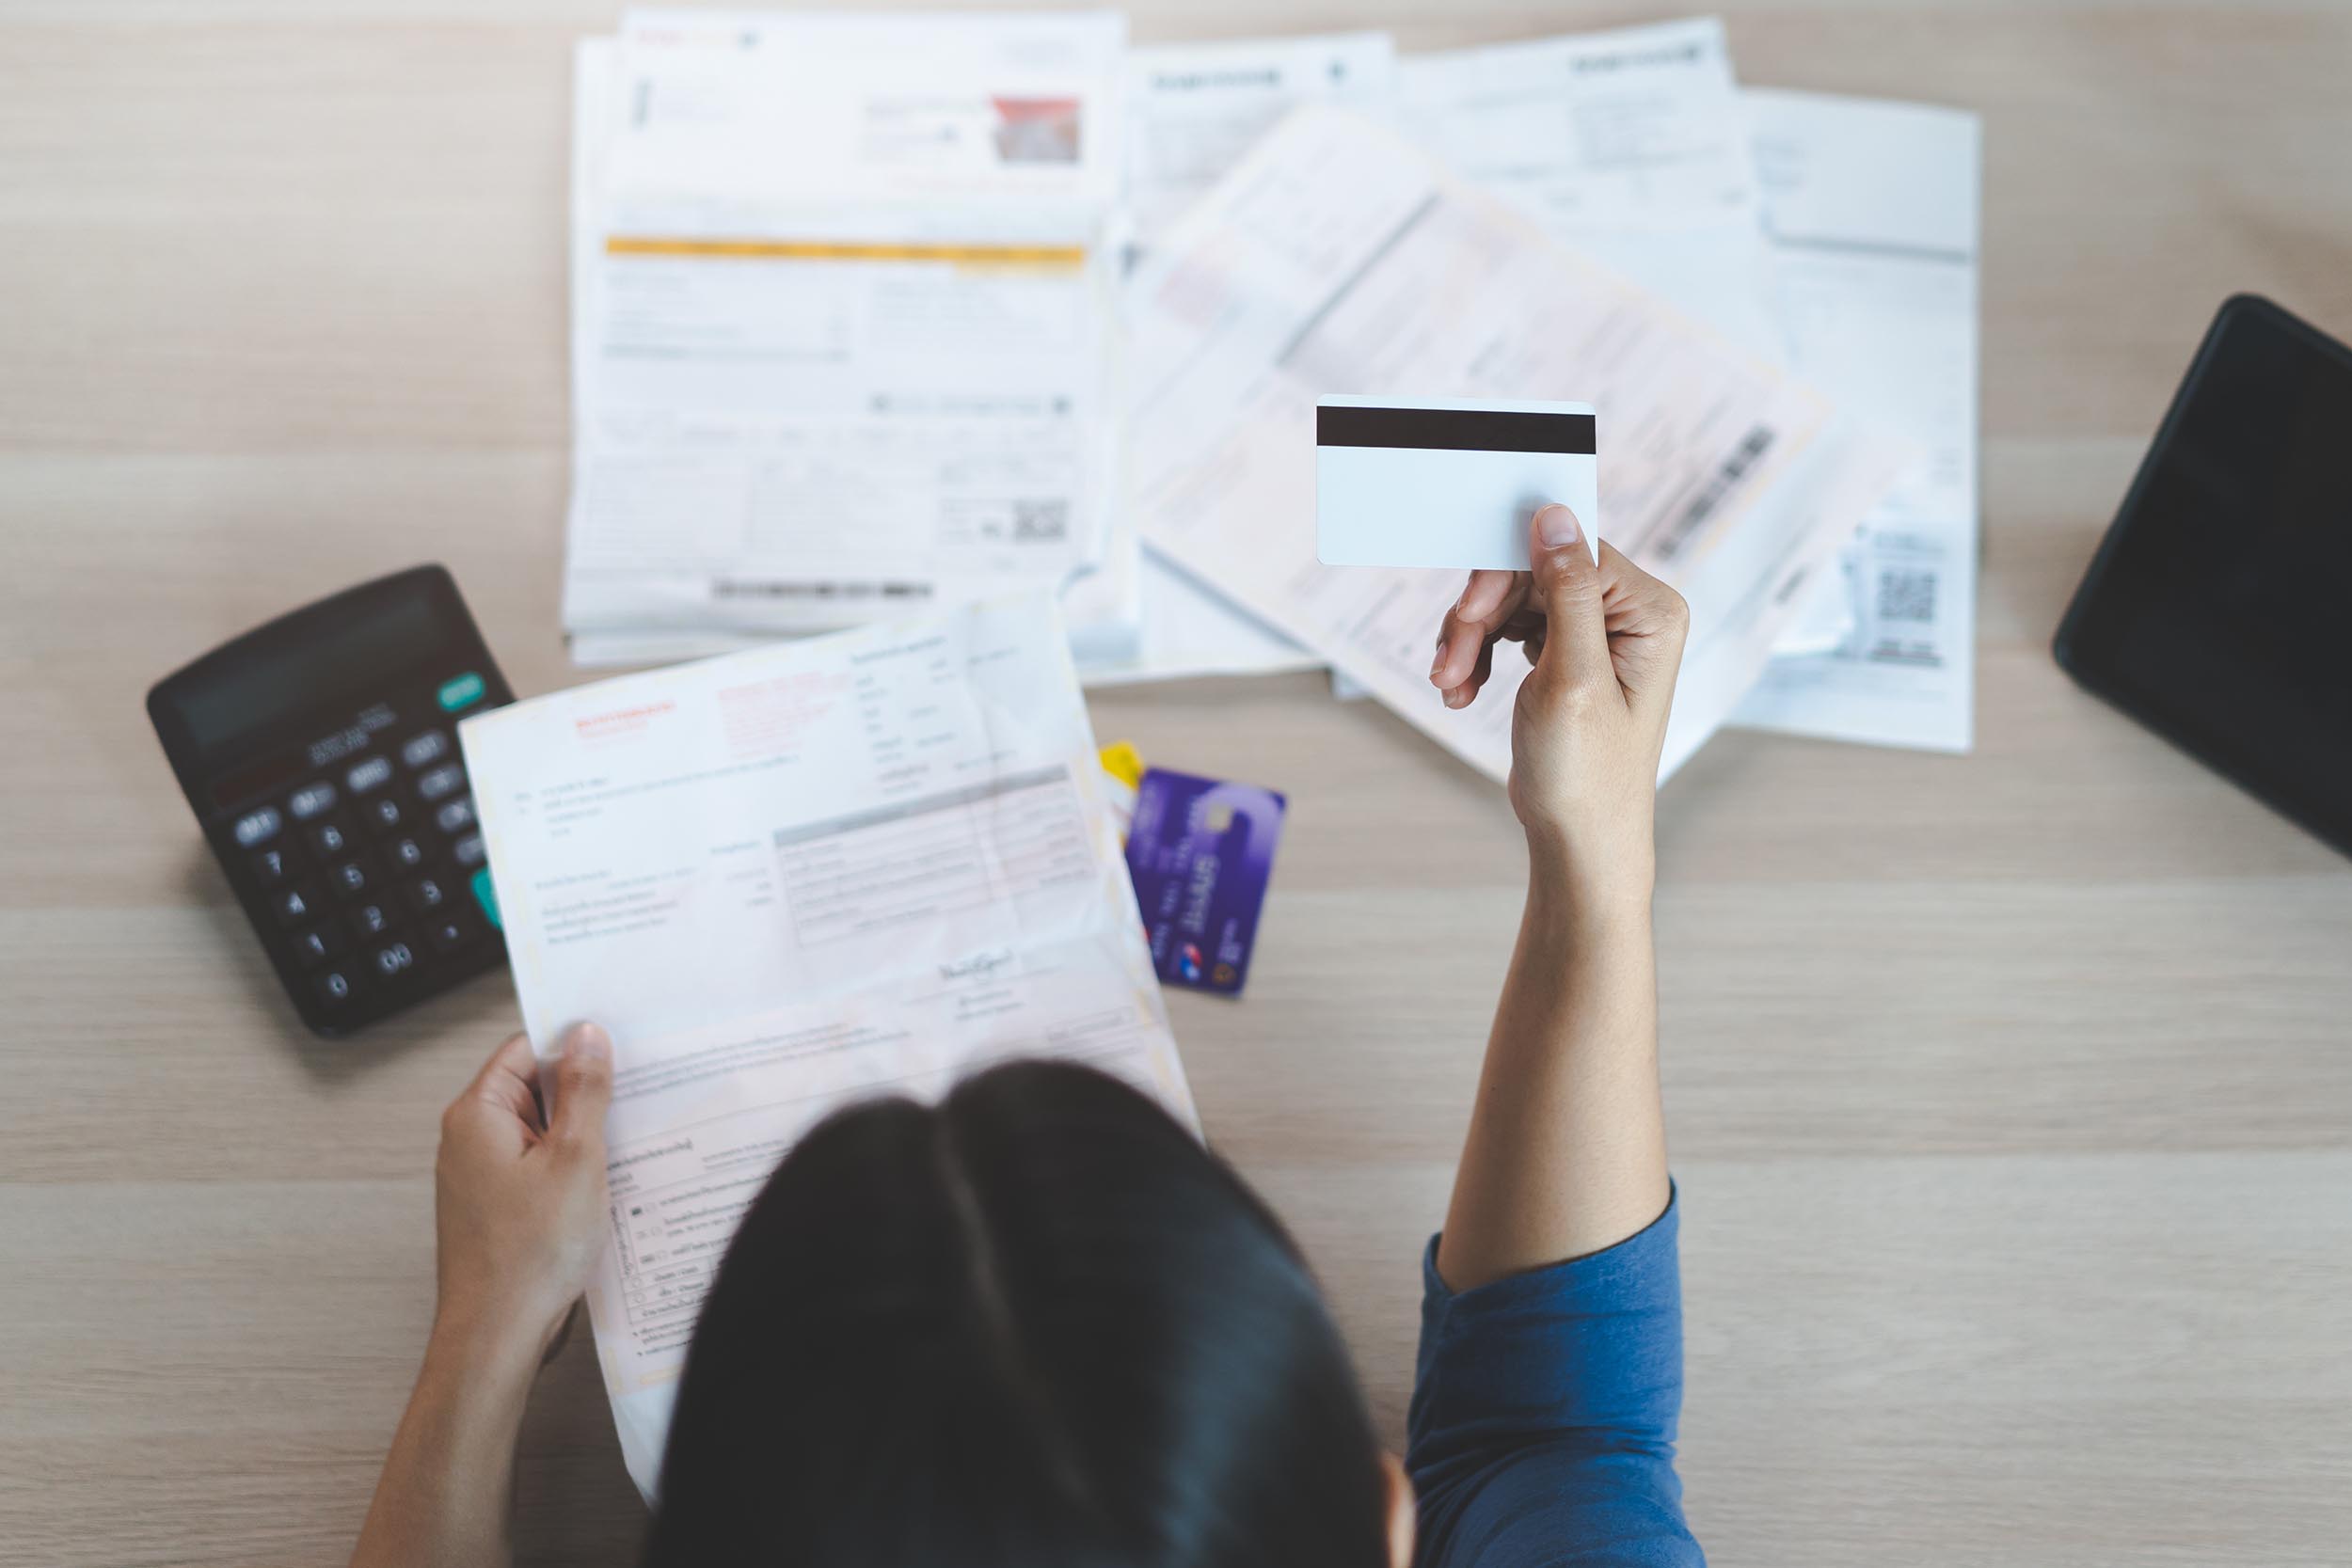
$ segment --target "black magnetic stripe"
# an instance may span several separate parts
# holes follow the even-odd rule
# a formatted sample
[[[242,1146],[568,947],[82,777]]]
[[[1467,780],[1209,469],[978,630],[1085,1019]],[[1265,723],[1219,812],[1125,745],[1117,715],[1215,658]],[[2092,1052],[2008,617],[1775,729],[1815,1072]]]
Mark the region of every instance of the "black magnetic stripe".
[[[1596,454],[1594,415],[1353,406],[1320,406],[1317,410],[1317,446]]]

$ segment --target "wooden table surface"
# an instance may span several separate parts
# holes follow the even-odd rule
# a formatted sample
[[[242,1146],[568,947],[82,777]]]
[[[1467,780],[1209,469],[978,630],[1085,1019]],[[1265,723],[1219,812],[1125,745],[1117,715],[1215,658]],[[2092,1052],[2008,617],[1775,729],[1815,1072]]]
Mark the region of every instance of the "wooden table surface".
[[[2352,865],[2069,686],[2045,653],[2050,631],[2214,306],[2249,288],[2352,334],[2352,9],[2339,4],[1730,0],[1729,31],[1746,81],[1959,103],[1985,117],[1984,557],[1978,750],[1955,759],[1729,734],[1665,791],[1659,907],[1670,1130],[1687,1210],[1689,1511],[1720,1563],[2344,1563],[2352,1528]],[[316,594],[424,558],[450,563],[520,691],[571,683],[556,613],[567,451],[564,204],[570,40],[616,15],[587,0],[0,0],[0,1561],[31,1564],[321,1563],[347,1550],[417,1360],[432,1294],[429,1166],[437,1110],[516,1015],[508,985],[489,978],[351,1045],[320,1045],[296,1027],[176,792],[139,706],[147,684],[197,651]],[[1385,714],[1301,677],[1126,691],[1094,703],[1097,728],[1173,765],[1285,787],[1295,803],[1248,1000],[1170,999],[1210,1133],[1296,1223],[1330,1286],[1388,1425],[1402,1423],[1422,1238],[1437,1222],[1515,911],[1519,851],[1501,794]],[[527,1562],[628,1562],[641,1523],[582,1335],[543,1379],[521,1465],[521,1555]],[[1161,1],[1135,8],[1139,39],[1389,25],[1407,47],[1534,35],[1669,15],[1617,4]]]

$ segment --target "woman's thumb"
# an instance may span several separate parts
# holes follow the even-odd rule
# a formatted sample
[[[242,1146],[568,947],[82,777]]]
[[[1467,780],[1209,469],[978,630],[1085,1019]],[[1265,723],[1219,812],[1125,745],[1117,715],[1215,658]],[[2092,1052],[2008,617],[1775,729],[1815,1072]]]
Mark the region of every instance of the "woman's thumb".
[[[562,1053],[556,1068],[554,1102],[549,1111],[549,1132],[560,1141],[601,1141],[605,1117],[612,1094],[612,1044],[606,1031],[593,1022],[580,1022],[568,1026],[561,1039]]]
[[[1580,521],[1567,506],[1552,503],[1538,510],[1532,522],[1530,546],[1534,597],[1547,617],[1544,653],[1539,671],[1571,684],[1614,682],[1605,623],[1604,597],[1595,546],[1588,542]]]

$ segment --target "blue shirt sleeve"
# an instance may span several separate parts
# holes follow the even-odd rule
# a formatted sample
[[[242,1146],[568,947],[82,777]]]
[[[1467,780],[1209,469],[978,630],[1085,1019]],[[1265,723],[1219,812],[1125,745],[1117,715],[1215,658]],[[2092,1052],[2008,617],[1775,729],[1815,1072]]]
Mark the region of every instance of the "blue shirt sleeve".
[[[1436,1272],[1436,1238],[1423,1255],[1424,1306],[1406,1459],[1419,1499],[1419,1568],[1565,1568],[1569,1565],[1703,1568],[1704,1557],[1685,1522],[1673,1456],[1683,1384],[1677,1199],[1645,1230],[1603,1252],[1454,1293]]]

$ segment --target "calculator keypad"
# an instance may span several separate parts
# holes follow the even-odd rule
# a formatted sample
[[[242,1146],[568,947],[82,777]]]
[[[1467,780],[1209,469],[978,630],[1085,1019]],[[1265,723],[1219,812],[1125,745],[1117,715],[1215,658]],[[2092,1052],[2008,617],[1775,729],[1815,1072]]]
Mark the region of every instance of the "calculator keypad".
[[[252,806],[235,817],[227,830],[254,885],[264,891],[286,946],[325,1013],[356,1012],[370,993],[406,991],[438,968],[482,952],[498,940],[486,886],[471,882],[485,855],[465,770],[447,730],[434,726],[405,736],[384,736],[374,753],[294,784],[280,800]]]
[[[322,926],[306,929],[298,933],[292,942],[297,957],[307,965],[314,965],[323,962],[341,949],[342,943],[331,926]]]

